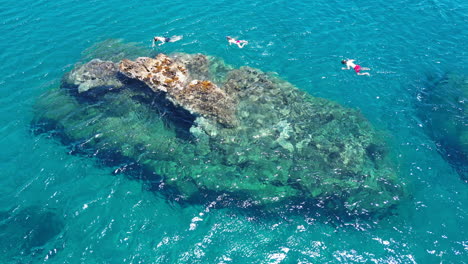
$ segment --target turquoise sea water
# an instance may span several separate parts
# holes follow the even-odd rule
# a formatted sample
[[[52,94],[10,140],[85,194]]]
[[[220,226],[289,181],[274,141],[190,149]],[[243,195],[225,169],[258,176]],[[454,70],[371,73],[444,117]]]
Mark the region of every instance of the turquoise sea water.
[[[427,83],[427,76],[443,76],[447,71],[466,76],[468,33],[467,20],[468,3],[460,0],[428,1],[374,1],[370,3],[351,1],[179,1],[11,1],[0,0],[1,65],[0,92],[0,132],[0,263],[360,263],[468,263],[468,188],[456,171],[437,150],[417,112],[418,95]],[[310,94],[336,101],[346,106],[359,109],[379,129],[385,131],[402,179],[410,194],[391,215],[375,219],[342,219],[337,215],[319,213],[312,208],[286,205],[282,211],[268,213],[225,205],[223,198],[192,204],[182,204],[153,190],[147,182],[111,172],[116,168],[102,166],[97,160],[69,154],[70,149],[47,135],[35,135],[30,131],[34,103],[42,93],[59,85],[63,74],[71,70],[85,49],[98,42],[114,38],[148,48],[153,35],[184,35],[183,40],[158,47],[161,52],[202,53],[217,56],[236,67],[246,65],[273,72]],[[360,65],[371,68],[371,76],[358,76],[350,71],[341,71],[341,58],[355,58]],[[226,44],[225,35],[248,40],[249,44],[242,50]]]

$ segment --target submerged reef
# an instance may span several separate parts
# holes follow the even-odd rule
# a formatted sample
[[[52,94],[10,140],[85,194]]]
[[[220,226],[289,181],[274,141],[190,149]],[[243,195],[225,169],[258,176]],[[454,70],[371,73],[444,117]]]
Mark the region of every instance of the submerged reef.
[[[447,74],[441,77],[428,76],[424,83],[424,88],[419,93],[417,97],[418,115],[421,119],[425,127],[428,134],[435,143],[438,151],[453,167],[458,173],[463,181],[468,183],[468,116],[466,104],[468,99],[468,80],[467,76],[456,74]]]
[[[250,67],[235,69],[216,58],[199,54],[177,54],[170,55],[160,54],[154,57],[141,57],[134,59],[123,59],[119,62],[94,59],[79,65],[63,78],[61,87],[50,90],[37,101],[33,124],[37,132],[51,131],[64,142],[83,152],[96,156],[112,153],[136,163],[146,171],[159,176],[161,188],[170,188],[186,199],[197,199],[209,193],[229,195],[259,206],[294,200],[312,201],[315,205],[353,214],[360,214],[388,209],[397,203],[403,191],[389,157],[387,148],[377,132],[359,112],[325,99],[313,97],[275,76]]]
[[[2,262],[9,261],[8,263],[20,263],[17,259],[28,255],[32,256],[41,254],[46,249],[46,245],[58,236],[63,231],[64,221],[62,217],[52,210],[45,209],[38,206],[32,206],[30,207],[20,208],[20,207],[7,211],[0,211],[0,227],[2,243],[0,243],[0,252],[2,256]]]

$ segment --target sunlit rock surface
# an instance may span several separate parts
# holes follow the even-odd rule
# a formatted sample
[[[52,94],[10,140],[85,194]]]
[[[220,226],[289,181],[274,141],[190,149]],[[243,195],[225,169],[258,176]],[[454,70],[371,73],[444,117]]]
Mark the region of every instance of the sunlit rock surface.
[[[95,59],[91,61],[80,67],[76,68],[66,75],[64,79],[64,83],[67,83],[72,86],[77,86],[78,93],[86,92],[92,89],[117,89],[122,87],[123,83],[118,80],[117,75],[118,69],[118,65],[110,61],[103,61],[99,59]]]
[[[185,199],[200,198],[207,194],[226,194],[256,205],[263,205],[294,200],[309,201],[318,206],[354,214],[359,214],[387,209],[398,202],[403,192],[384,143],[372,126],[358,111],[343,107],[329,100],[313,97],[277,77],[249,67],[235,69],[218,59],[200,54],[179,54],[169,55],[160,54],[155,57],[143,57],[132,60],[122,60],[115,76],[124,86],[104,93],[96,100],[84,100],[87,92],[75,93],[71,87],[52,89],[37,101],[34,126],[39,132],[51,131],[65,143],[91,156],[118,156],[137,164],[147,171],[160,177],[160,188],[169,188],[176,191]]]
[[[209,80],[198,80],[189,78],[189,73],[184,64],[174,60],[164,54],[160,54],[155,58],[141,57],[133,61],[124,59],[119,66],[120,72],[129,77],[139,80],[143,82],[156,92],[161,91],[165,92],[168,99],[176,105],[180,105],[182,108],[186,109],[195,114],[199,114],[206,117],[211,118],[218,123],[231,126],[236,123],[234,116],[235,108],[232,97],[227,96],[226,93]]]

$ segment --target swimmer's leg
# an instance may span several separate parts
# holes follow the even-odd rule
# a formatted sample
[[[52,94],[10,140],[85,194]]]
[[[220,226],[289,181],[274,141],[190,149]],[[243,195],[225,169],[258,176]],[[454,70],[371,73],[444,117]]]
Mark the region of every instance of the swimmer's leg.
[[[170,42],[175,42],[180,40],[184,37],[180,35],[174,35],[176,36],[172,36],[169,41]]]

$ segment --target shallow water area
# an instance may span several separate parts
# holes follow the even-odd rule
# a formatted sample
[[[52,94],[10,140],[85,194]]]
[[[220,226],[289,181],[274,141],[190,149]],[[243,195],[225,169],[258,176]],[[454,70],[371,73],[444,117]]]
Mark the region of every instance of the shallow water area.
[[[80,2],[81,1],[39,1],[31,5],[24,1],[3,4],[9,8],[0,10],[2,65],[0,118],[2,122],[0,186],[0,239],[15,241],[20,233],[35,230],[22,246],[10,247],[3,243],[0,249],[13,251],[4,263],[106,263],[110,262],[145,263],[411,263],[467,263],[467,187],[456,170],[439,151],[418,114],[417,97],[426,84],[427,75],[443,76],[449,72],[467,76],[467,53],[466,3],[462,1],[426,1],[415,3],[405,1],[364,3],[325,1],[310,3],[298,1],[275,1],[251,3],[247,1],[207,3],[203,1],[154,3],[149,1]],[[410,195],[390,215],[375,219],[343,219],[338,215],[296,202],[286,204],[274,213],[253,209],[220,196],[194,203],[180,203],[177,196],[159,192],[158,182],[135,169],[131,175],[119,172],[129,170],[133,164],[103,165],[101,160],[78,155],[48,134],[35,134],[31,129],[34,105],[42,94],[60,85],[60,80],[84,55],[83,51],[96,43],[110,39],[122,39],[143,48],[151,48],[151,38],[156,35],[184,35],[182,40],[154,48],[155,52],[203,53],[219,57],[236,67],[246,65],[276,74],[304,91],[358,110],[379,130],[384,131],[401,177]],[[358,76],[350,71],[342,71],[340,61],[344,58],[355,59],[360,65],[371,68],[371,76]],[[21,220],[26,213],[33,219],[53,219],[59,228],[50,231],[42,225]],[[226,44],[225,35],[248,40],[249,44],[242,49]],[[48,235],[33,235],[42,232]]]

